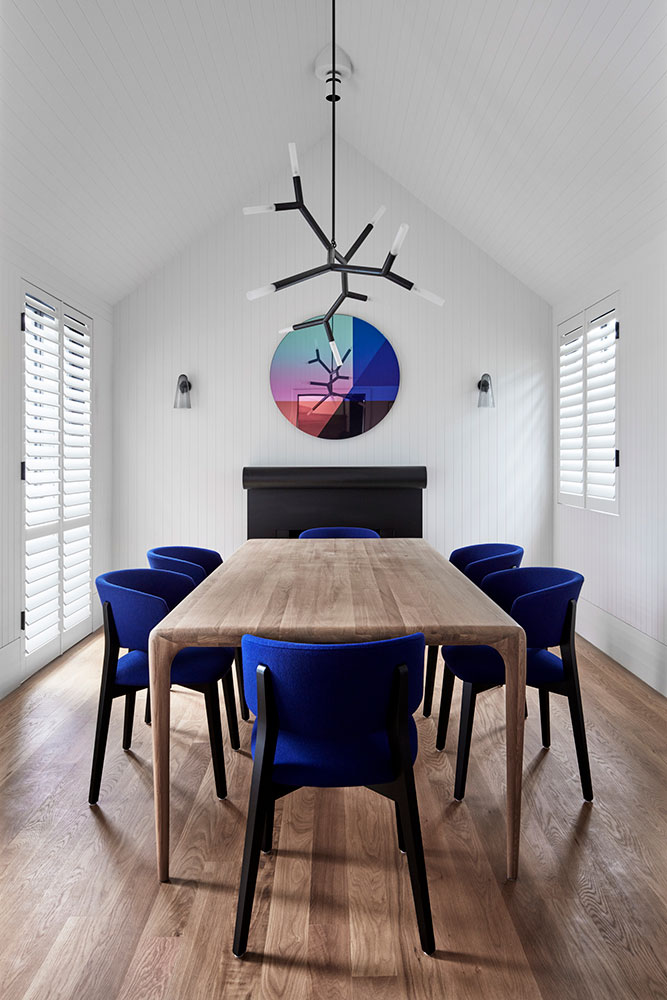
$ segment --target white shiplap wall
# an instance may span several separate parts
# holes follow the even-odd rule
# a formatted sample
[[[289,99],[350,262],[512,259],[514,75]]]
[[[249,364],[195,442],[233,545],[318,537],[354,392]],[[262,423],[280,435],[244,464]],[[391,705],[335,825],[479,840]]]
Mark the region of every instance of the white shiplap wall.
[[[581,633],[659,690],[667,695],[667,517],[665,512],[667,419],[663,374],[667,368],[667,241],[664,237],[587,279],[553,310],[556,323],[618,289],[621,332],[618,355],[618,439],[621,456],[619,514],[612,516],[556,504],[555,521],[555,561],[581,571],[586,579],[580,605],[578,626]]]
[[[20,330],[23,278],[92,316],[94,322],[92,415],[94,442],[93,475],[93,574],[108,566],[111,556],[111,430],[112,312],[110,307],[36,253],[5,237],[0,248],[0,370],[3,374],[3,387],[0,396],[0,698],[25,679],[20,628],[20,612],[23,606],[23,563],[22,540],[23,502],[20,478],[20,463],[23,457],[22,439],[23,335]],[[99,625],[101,618],[98,603],[94,601],[94,622]]]
[[[292,213],[244,218],[239,207],[119,304],[114,311],[114,561],[117,566],[142,565],[149,545],[175,543],[211,545],[228,555],[246,538],[245,495],[240,483],[243,465],[299,465],[426,464],[430,481],[425,497],[425,536],[443,552],[466,542],[503,539],[523,543],[530,561],[548,561],[551,554],[552,441],[551,436],[551,309],[546,303],[357,152],[340,143],[338,242],[348,244],[381,202],[388,211],[358,257],[362,263],[381,263],[399,222],[412,226],[399,259],[399,272],[447,297],[442,310],[384,281],[353,279],[350,287],[373,295],[370,303],[354,303],[351,311],[376,324],[392,342],[401,366],[401,389],[390,415],[373,431],[350,441],[320,441],[295,430],[280,414],[269,391],[269,368],[280,328],[320,311],[336,295],[336,282],[327,276],[250,304],[244,291],[321,261],[323,252],[303,221]],[[325,141],[301,159],[307,203],[328,228],[329,144]],[[281,175],[253,193],[257,203],[290,198],[291,180],[286,152]],[[496,410],[477,409],[476,381],[488,369],[496,388]],[[191,411],[172,409],[177,373],[186,371],[193,382]]]

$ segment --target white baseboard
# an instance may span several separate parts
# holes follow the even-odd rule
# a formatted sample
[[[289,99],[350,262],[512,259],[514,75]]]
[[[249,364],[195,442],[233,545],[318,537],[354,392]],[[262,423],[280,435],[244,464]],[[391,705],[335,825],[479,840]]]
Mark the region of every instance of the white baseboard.
[[[0,699],[3,698],[23,682],[21,647],[21,639],[19,638],[0,648]]]
[[[667,696],[667,646],[587,601],[581,598],[578,603],[576,628],[577,632],[650,686]]]

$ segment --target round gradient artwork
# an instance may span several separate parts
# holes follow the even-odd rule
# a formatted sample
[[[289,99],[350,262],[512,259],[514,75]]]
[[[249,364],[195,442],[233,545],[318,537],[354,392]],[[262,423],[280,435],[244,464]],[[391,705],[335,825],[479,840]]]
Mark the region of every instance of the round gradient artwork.
[[[279,344],[273,357],[270,373],[271,390],[276,404],[285,417],[298,429],[318,438],[341,439],[357,436],[376,426],[390,410],[398,392],[400,377],[398,361],[391,344],[377,328],[360,318],[337,314],[332,321],[334,335],[342,360],[342,365],[336,366],[324,327],[320,326],[289,332]]]

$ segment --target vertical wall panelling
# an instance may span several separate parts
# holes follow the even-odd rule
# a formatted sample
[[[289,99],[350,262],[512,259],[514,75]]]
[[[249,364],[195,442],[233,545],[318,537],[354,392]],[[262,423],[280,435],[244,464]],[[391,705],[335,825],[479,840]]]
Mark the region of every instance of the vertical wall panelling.
[[[300,433],[280,415],[269,390],[269,367],[280,328],[317,313],[337,294],[336,280],[328,275],[254,302],[246,301],[245,291],[321,261],[321,247],[299,217],[289,213],[244,218],[239,207],[116,306],[114,317],[114,564],[142,565],[148,546],[175,542],[210,545],[230,554],[245,538],[245,496],[240,484],[243,465],[425,464],[430,481],[425,496],[425,536],[443,553],[464,542],[501,538],[522,543],[532,561],[549,561],[551,554],[551,309],[541,299],[352,148],[340,142],[338,193],[340,242],[351,241],[381,202],[388,211],[360,253],[360,263],[382,262],[399,223],[407,220],[411,228],[400,255],[398,271],[447,297],[442,310],[386,282],[353,278],[350,287],[370,293],[371,302],[353,304],[350,310],[376,325],[391,341],[401,366],[401,388],[391,413],[376,429],[350,441],[321,441]],[[301,156],[304,190],[316,217],[329,220],[329,146],[327,140]],[[248,202],[266,203],[289,196],[290,175],[286,148],[284,170],[253,192]],[[496,389],[496,409],[478,409],[476,382],[485,370],[491,371]],[[192,410],[172,409],[176,377],[183,370],[192,381]]]
[[[667,243],[663,237],[632,256],[581,282],[580,286],[554,308],[556,324],[619,288],[618,316],[621,326],[617,380],[618,420],[618,445],[621,457],[618,516],[557,504],[555,510],[555,561],[581,571],[586,578],[577,623],[582,634],[663,693],[667,693],[667,519],[665,515],[667,415],[662,379],[667,366],[667,293],[664,277],[667,270]]]

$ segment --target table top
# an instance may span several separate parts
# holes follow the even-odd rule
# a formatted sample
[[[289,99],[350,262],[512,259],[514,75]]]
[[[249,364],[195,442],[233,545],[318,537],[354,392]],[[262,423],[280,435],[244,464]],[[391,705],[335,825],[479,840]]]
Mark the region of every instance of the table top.
[[[363,642],[423,631],[427,645],[493,643],[520,631],[520,627],[424,539],[396,538],[384,539],[249,539],[155,627],[154,633],[178,645],[240,645],[243,634],[300,642]]]

